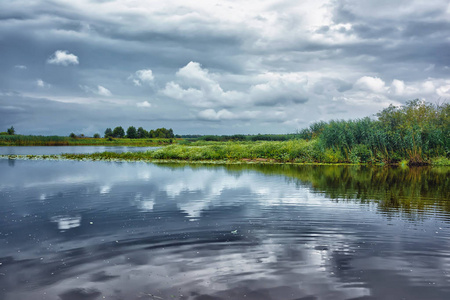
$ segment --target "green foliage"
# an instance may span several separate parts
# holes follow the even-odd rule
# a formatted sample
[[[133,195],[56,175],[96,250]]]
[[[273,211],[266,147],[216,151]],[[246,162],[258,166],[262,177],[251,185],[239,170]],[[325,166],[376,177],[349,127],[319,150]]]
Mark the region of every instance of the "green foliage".
[[[100,138],[100,134],[99,133],[95,133],[93,136],[93,138]]]
[[[299,131],[298,134],[299,138],[303,139],[308,140],[315,138],[321,134],[326,126],[327,126],[327,123],[323,121],[319,121],[312,124],[311,124],[309,128],[306,128]]]
[[[365,163],[372,162],[373,160],[373,154],[372,152],[367,145],[363,144],[358,144],[353,146],[350,152],[350,156],[352,156],[351,162],[355,163],[359,163],[360,162]]]
[[[160,128],[159,128],[155,130],[150,130],[149,134],[147,135],[151,138],[173,138],[175,137],[172,129]]]
[[[135,126],[131,126],[127,129],[126,136],[128,138],[134,139],[155,138],[175,138],[175,136],[172,129],[160,128],[154,130],[150,130],[150,132],[146,131],[143,127],[140,127],[136,130]],[[120,126],[113,129],[112,131],[110,127],[105,130],[105,138],[110,136],[116,138],[125,138],[125,133],[124,129]]]
[[[308,163],[319,162],[321,157],[317,147],[317,141],[293,140],[279,142],[275,141],[241,142],[226,142],[200,141],[182,145],[180,144],[167,146],[145,154],[146,159],[181,160],[193,161],[204,160],[249,160],[259,162],[271,161],[284,162],[303,162]],[[335,155],[337,158],[330,162],[342,162],[342,156],[337,151]]]
[[[104,137],[106,138],[114,136],[113,135],[113,133],[111,128],[107,128],[104,133]]]
[[[123,128],[120,126],[116,127],[115,127],[112,133],[112,137],[119,138],[123,138],[125,136],[125,132]]]
[[[137,137],[137,132],[135,127],[134,126],[130,126],[127,130],[127,138],[132,139],[138,138]]]
[[[326,149],[339,149],[341,153],[345,154],[345,159],[350,162],[397,162],[403,159],[408,159],[411,164],[421,164],[426,163],[430,157],[450,155],[450,119],[449,115],[450,109],[448,104],[440,105],[435,105],[417,100],[413,100],[400,107],[390,106],[377,114],[378,120],[367,118],[346,121],[342,120],[333,120],[326,124],[322,123],[317,126],[316,132],[320,132],[318,136],[323,143]],[[303,131],[305,136],[312,137],[312,129]]]
[[[432,158],[431,164],[434,166],[450,166],[450,159],[445,157],[437,157],[433,159]]]
[[[10,135],[14,135],[15,134],[15,130],[13,126],[11,126],[11,127],[7,129],[7,134]]]
[[[77,137],[75,133],[71,132],[73,133],[70,133],[69,137],[72,138],[76,138]]]
[[[142,128],[144,127],[139,127],[137,131],[137,138],[142,139],[140,138],[145,138],[149,137],[149,133],[144,129]]]

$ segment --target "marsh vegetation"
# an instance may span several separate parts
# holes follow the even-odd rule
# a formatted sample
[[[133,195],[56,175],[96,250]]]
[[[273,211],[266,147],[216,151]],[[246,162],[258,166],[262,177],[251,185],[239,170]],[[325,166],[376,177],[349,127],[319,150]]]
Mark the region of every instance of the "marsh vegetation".
[[[87,155],[68,155],[64,158],[77,159],[157,160],[207,161],[212,160],[268,161],[284,163],[336,163],[357,164],[450,165],[450,104],[433,104],[417,100],[413,100],[400,107],[391,106],[379,112],[375,118],[367,118],[352,120],[335,120],[328,122],[318,122],[294,134],[276,135],[266,135],[197,136],[175,139],[172,129],[159,128],[154,131],[147,132],[142,128],[128,127],[126,138],[122,127],[106,130],[104,139],[99,138],[43,136],[0,135],[0,145],[72,145],[167,146],[156,151],[139,153],[99,153]],[[155,138],[139,138],[144,136],[151,136]]]

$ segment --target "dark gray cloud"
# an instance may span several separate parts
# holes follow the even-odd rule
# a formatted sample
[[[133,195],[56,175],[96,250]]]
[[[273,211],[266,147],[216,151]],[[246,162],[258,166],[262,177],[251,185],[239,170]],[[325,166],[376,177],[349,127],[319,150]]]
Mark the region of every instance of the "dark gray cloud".
[[[15,126],[20,133],[65,134],[72,131],[85,130],[87,135],[114,124],[173,127],[177,133],[231,133],[290,132],[313,121],[372,115],[390,103],[399,104],[413,98],[422,98],[431,101],[450,98],[450,19],[447,1],[351,1],[347,0],[295,1],[272,0],[241,3],[188,1],[165,3],[130,3],[126,1],[34,1],[20,0],[12,3],[0,3],[0,91],[0,126]],[[377,88],[355,88],[362,78],[366,82],[378,82]],[[139,78],[142,69],[152,73],[152,80]],[[9,91],[17,91],[15,105]],[[45,109],[34,106],[38,101]],[[76,113],[74,120],[66,122]]]

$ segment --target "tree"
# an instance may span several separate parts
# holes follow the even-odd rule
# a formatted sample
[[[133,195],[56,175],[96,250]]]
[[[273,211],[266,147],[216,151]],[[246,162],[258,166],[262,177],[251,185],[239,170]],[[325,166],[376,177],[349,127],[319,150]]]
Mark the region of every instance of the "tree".
[[[144,129],[142,128],[144,127],[139,127],[137,131],[137,138],[144,138],[148,137],[148,132]]]
[[[172,129],[167,129],[163,127],[164,128],[158,128],[155,130],[150,130],[148,133],[148,137],[153,138],[174,138],[175,136]]]
[[[173,130],[171,127],[168,131],[167,135],[169,135],[166,137],[170,138],[174,138],[175,137],[173,131]]]
[[[104,136],[105,138],[110,137],[113,135],[112,129],[111,128],[107,128],[104,133]]]
[[[125,132],[123,128],[120,126],[116,127],[115,127],[113,131],[113,137],[119,138],[123,138],[125,136]]]
[[[76,138],[76,134],[72,132],[73,133],[70,133],[69,137],[72,138]]]
[[[137,137],[137,132],[135,127],[134,126],[130,126],[127,130],[127,138],[132,139],[138,138]]]
[[[10,127],[12,128],[7,129],[8,136],[9,135],[14,135],[15,134],[15,130],[13,126]]]
[[[100,138],[100,134],[99,133],[95,133],[93,136],[93,138]]]

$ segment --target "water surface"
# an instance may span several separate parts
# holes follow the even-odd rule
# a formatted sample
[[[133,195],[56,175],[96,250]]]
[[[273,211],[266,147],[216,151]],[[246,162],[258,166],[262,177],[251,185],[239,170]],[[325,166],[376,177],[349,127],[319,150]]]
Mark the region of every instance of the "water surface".
[[[105,151],[118,153],[127,152],[138,152],[158,149],[161,147],[139,147],[117,146],[0,146],[0,155],[57,155],[65,153],[76,154],[87,154],[99,152],[105,152]]]
[[[450,241],[449,168],[429,168],[403,169],[330,166],[304,167],[282,166],[207,166],[159,165],[140,163],[82,162],[68,161],[26,161],[1,159],[0,167],[0,299],[59,299],[63,300],[92,299],[288,299],[450,299]]]

